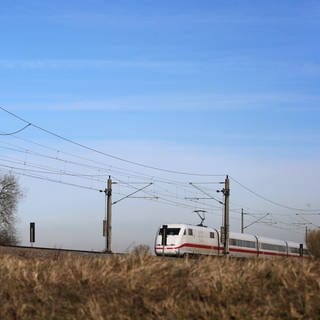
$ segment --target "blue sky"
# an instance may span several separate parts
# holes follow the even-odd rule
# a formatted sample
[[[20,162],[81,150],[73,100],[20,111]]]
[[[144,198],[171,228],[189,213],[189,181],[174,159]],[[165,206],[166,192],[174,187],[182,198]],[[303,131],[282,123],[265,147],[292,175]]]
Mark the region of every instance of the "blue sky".
[[[121,1],[31,1],[26,2],[16,1],[0,1],[0,36],[2,47],[0,54],[0,85],[1,105],[26,120],[58,134],[107,153],[161,168],[191,172],[229,174],[249,188],[276,202],[299,208],[313,209],[320,208],[317,192],[316,178],[320,175],[318,163],[320,146],[319,113],[320,48],[318,37],[320,30],[320,6],[318,1]],[[18,213],[20,217],[19,230],[22,241],[26,242],[25,224],[32,219],[39,220],[44,229],[41,245],[90,248],[86,243],[80,241],[82,229],[87,223],[79,197],[89,200],[88,192],[78,196],[70,187],[29,178],[21,174],[20,182],[27,191]],[[191,208],[168,208],[154,201],[130,199],[128,206],[120,204],[123,220],[115,220],[115,239],[117,248],[124,251],[133,241],[152,243],[153,234],[159,223],[170,220],[197,223]],[[133,180],[133,170],[143,176],[144,170],[108,159],[64,143],[33,128],[28,128],[18,135],[1,137],[1,144],[12,143],[17,147],[47,154],[72,151],[96,161],[102,161],[109,169],[103,175],[118,177],[112,167],[119,166],[126,171],[127,178]],[[304,223],[296,213],[301,211],[288,212],[282,207],[277,208],[247,192],[235,183],[234,190],[235,211],[244,206],[260,212],[268,211],[287,216],[280,226],[286,230],[285,237],[291,237],[298,241],[304,234],[299,230],[290,228],[289,222]],[[69,212],[65,219],[72,225],[75,215],[86,221],[77,223],[71,231],[61,224],[61,241],[46,236],[50,230],[52,214],[45,204],[45,188],[53,188],[59,199],[59,212]],[[45,160],[31,156],[24,150],[19,153],[2,148],[2,155],[26,162],[29,170],[36,162],[38,169],[46,164]],[[0,120],[1,132],[13,132],[25,124],[1,111]],[[90,234],[97,234],[104,208],[100,195],[92,204],[98,220],[90,228]],[[249,231],[277,237],[284,236],[283,232],[269,225],[258,224]],[[146,224],[150,233],[143,232],[130,236],[126,223],[138,230],[141,224]],[[2,158],[2,171],[13,165],[12,159]],[[101,238],[92,236],[92,248],[103,246]],[[311,228],[319,224],[316,216],[306,216]],[[14,140],[16,136],[42,144],[51,150],[20,140]],[[159,178],[160,172],[149,172],[145,182]],[[210,218],[210,224],[221,224],[219,216]],[[51,169],[62,171],[61,163],[52,163]],[[176,194],[176,199],[183,197],[180,191],[169,190],[171,195]],[[133,211],[136,220],[130,223],[129,212]],[[234,229],[238,229],[239,222],[235,216]],[[119,185],[118,192],[130,192]],[[155,182],[153,194],[160,192]],[[155,212],[156,218],[148,216],[149,211]],[[70,177],[63,177],[64,181],[72,182]],[[69,171],[78,170],[69,164]],[[69,207],[79,201],[79,207]],[[38,200],[39,192],[44,203]],[[186,183],[190,177],[183,177]]]

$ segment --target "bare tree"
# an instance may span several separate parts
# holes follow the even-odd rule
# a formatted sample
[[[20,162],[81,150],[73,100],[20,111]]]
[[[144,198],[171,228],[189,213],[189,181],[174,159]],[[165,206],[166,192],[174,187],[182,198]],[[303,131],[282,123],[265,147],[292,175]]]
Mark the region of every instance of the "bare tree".
[[[0,178],[0,244],[18,244],[15,227],[16,217],[16,213],[18,201],[22,196],[21,190],[17,180],[15,176],[11,174],[6,174]]]

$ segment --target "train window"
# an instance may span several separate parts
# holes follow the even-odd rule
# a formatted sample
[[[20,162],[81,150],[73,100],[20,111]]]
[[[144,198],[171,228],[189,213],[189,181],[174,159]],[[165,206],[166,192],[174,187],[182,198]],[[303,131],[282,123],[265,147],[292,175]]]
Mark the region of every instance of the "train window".
[[[192,229],[188,229],[188,235],[192,236],[193,234],[193,230]]]
[[[230,238],[229,240],[229,244],[234,246],[245,247],[252,248],[256,248],[256,242],[254,241],[242,240],[238,239],[234,239]]]
[[[286,247],[284,246],[271,244],[265,243],[261,243],[261,248],[267,250],[275,251],[286,252]]]
[[[299,253],[299,248],[291,247],[288,248],[290,253],[294,253],[299,254],[300,252]]]
[[[167,235],[178,235],[180,231],[180,228],[168,228],[167,231]]]
[[[210,232],[210,238],[214,238],[214,232]]]
[[[178,235],[181,229],[179,228],[167,228],[167,235]],[[164,229],[160,228],[159,233],[159,235],[162,235],[163,234],[163,230]]]
[[[271,250],[275,250],[274,245],[265,243],[261,243],[261,247],[262,249]]]
[[[254,241],[245,241],[246,243],[246,245],[244,246],[252,248],[256,248],[256,242]]]
[[[183,235],[186,235],[186,229],[184,229],[184,231]]]

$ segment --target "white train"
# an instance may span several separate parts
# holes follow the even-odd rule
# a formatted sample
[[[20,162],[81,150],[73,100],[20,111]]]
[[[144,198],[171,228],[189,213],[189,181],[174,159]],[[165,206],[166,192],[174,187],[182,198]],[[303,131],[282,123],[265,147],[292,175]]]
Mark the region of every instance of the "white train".
[[[221,236],[218,230],[209,227],[201,226],[197,226],[186,224],[169,224],[163,225],[159,228],[155,238],[155,255],[175,256],[196,255],[223,255],[224,251],[223,244],[221,241]],[[273,257],[277,256],[288,257],[301,257],[309,254],[307,250],[303,248],[303,244],[301,244],[289,241],[285,241],[263,237],[247,234],[229,232],[229,255],[236,257]]]

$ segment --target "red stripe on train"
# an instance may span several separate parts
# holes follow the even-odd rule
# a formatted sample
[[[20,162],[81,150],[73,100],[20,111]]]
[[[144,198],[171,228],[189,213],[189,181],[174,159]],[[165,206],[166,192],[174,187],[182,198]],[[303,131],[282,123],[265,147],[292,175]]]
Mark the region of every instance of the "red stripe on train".
[[[229,251],[231,252],[246,253],[254,255],[264,255],[279,256],[288,257],[286,256],[293,257],[300,257],[299,255],[295,255],[283,253],[276,252],[262,251],[252,250],[237,248],[229,247]],[[166,246],[165,249],[168,250],[174,250],[179,249],[184,247],[200,249],[222,251],[225,249],[222,247],[205,245],[188,243],[185,243],[178,246]],[[156,246],[157,251],[158,250],[163,250],[163,246]]]

